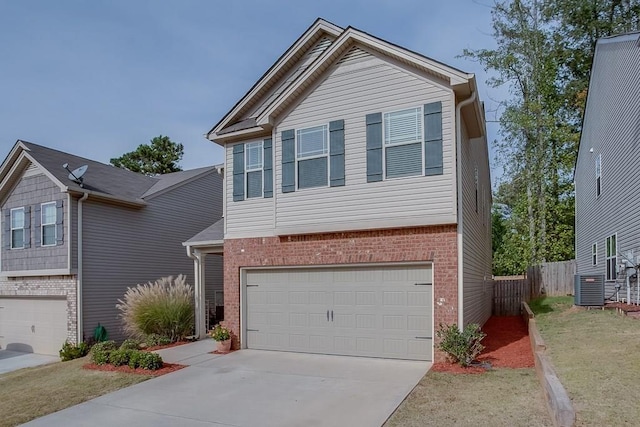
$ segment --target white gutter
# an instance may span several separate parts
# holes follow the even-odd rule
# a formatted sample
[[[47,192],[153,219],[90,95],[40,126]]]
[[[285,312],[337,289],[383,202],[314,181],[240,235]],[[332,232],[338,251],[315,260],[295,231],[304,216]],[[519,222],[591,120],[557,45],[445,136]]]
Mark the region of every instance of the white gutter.
[[[78,258],[77,291],[76,299],[77,298],[76,308],[77,314],[77,342],[79,343],[83,341],[83,316],[82,295],[83,273],[83,248],[82,244],[83,240],[83,225],[82,221],[83,217],[83,202],[90,196],[86,192],[78,201],[78,217],[77,234]]]
[[[457,229],[458,273],[458,327],[461,332],[464,327],[464,319],[463,278],[463,208],[462,185],[462,174],[461,153],[462,149],[461,128],[461,109],[475,101],[477,96],[477,90],[473,90],[471,96],[458,104],[456,107],[456,158],[457,212]]]

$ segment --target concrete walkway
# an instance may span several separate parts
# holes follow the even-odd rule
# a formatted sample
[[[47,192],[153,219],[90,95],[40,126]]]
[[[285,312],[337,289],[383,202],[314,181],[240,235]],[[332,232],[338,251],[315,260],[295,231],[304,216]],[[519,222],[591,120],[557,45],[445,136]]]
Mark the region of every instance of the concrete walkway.
[[[28,426],[110,426],[114,425],[141,426],[363,426],[369,427],[382,425],[430,367],[430,363],[250,350],[243,350],[224,355],[209,354],[205,351],[213,348],[214,342],[207,340],[161,351],[167,362],[190,364],[187,368],[118,391],[33,421]]]
[[[60,358],[56,356],[20,352],[0,349],[0,374],[2,374],[29,367],[32,367],[52,363],[59,362]]]

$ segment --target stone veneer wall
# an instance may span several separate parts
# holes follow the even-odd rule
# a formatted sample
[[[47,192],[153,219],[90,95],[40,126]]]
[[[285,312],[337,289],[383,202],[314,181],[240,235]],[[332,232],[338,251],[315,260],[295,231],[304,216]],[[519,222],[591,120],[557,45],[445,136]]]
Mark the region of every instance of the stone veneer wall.
[[[427,261],[433,262],[434,286],[433,290],[434,306],[434,328],[440,323],[452,324],[457,323],[458,309],[457,250],[457,232],[456,225],[377,230],[256,238],[234,239],[224,240],[224,289],[225,323],[232,331],[234,349],[239,347],[240,321],[240,268],[260,266],[288,266],[404,262]],[[444,361],[446,355],[436,349],[434,361]],[[438,339],[434,336],[434,346]]]
[[[0,278],[0,296],[20,296],[24,297],[33,296],[65,296],[67,301],[67,337],[70,342],[76,343],[77,339],[77,302],[76,298],[77,280],[76,275],[68,275],[64,276],[21,277],[13,278]]]

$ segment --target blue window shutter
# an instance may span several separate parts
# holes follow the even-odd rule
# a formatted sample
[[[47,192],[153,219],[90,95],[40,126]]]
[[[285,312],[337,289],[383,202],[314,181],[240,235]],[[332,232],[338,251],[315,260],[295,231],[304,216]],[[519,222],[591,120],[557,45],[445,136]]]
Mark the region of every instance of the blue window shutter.
[[[443,174],[443,149],[442,126],[442,106],[440,101],[424,105],[424,124],[425,146],[425,176]]]
[[[34,218],[35,222],[35,246],[37,247],[41,246],[41,235],[42,231],[41,224],[41,205],[36,205],[34,210],[35,212]]]
[[[366,115],[366,128],[367,172],[367,182],[371,182],[382,181],[382,147],[383,143],[382,138],[382,113],[375,113]]]
[[[62,244],[64,240],[64,226],[63,228],[64,221],[64,217],[63,200],[57,200],[56,203],[56,244]]]
[[[244,144],[237,144],[233,146],[233,201],[240,201],[244,200]]]
[[[23,236],[24,242],[24,248],[30,248],[31,246],[31,207],[27,205],[24,209],[24,238]]]
[[[272,155],[272,139],[268,138],[263,141],[263,162],[264,184],[264,197],[269,198],[273,197],[273,178]]]
[[[282,193],[295,192],[295,130],[286,130],[281,133],[282,145]]]
[[[330,143],[330,186],[332,187],[345,185],[345,150],[344,127],[344,120],[337,120],[329,123]]]
[[[11,210],[9,209],[5,209],[4,216],[4,246],[7,250],[11,248]]]

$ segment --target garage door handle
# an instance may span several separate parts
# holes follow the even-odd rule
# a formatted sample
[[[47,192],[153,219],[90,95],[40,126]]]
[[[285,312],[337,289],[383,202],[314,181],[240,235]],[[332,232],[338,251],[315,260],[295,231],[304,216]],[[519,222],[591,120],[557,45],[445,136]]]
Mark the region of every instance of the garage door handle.
[[[329,310],[328,309],[326,314],[327,316],[327,321],[329,321]]]
[[[417,336],[419,337],[415,337],[415,339],[423,339],[425,340],[432,339],[432,337],[422,336]]]
[[[332,309],[331,311],[331,319],[332,323],[334,319],[334,313]]]

